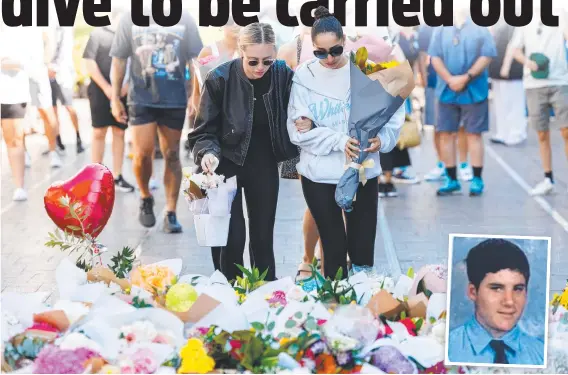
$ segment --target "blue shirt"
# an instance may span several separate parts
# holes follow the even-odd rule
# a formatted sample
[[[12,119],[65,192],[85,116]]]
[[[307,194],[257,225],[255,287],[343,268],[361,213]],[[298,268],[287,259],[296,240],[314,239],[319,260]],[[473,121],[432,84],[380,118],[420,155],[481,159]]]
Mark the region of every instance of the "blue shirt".
[[[468,20],[461,29],[454,26],[440,27],[434,30],[428,52],[431,57],[440,57],[451,75],[466,75],[468,71],[480,57],[489,57],[493,58],[497,56],[496,47],[492,36],[487,29],[479,26]],[[437,82],[436,93],[441,103],[465,105],[486,101],[489,91],[488,72],[486,68],[479,76],[472,80],[462,92],[457,93],[451,90],[446,82],[440,78]]]
[[[489,345],[493,338],[479,323],[475,317],[459,327],[454,329],[449,333],[448,352],[448,360],[455,363],[493,364],[495,355],[494,351]],[[530,336],[522,331],[517,325],[513,329],[500,338],[507,345],[506,354],[509,364],[530,365],[544,365],[544,342],[536,337]]]
[[[428,54],[428,52],[434,29],[433,27],[426,25],[421,25],[418,30],[418,47],[419,51]],[[427,88],[435,88],[437,83],[437,75],[431,63],[427,68]]]

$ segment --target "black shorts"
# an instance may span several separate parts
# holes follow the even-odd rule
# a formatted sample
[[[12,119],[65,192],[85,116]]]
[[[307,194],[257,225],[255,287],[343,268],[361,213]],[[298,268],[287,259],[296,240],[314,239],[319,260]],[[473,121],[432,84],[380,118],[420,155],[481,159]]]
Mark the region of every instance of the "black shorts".
[[[102,128],[110,126],[116,127],[124,130],[127,128],[127,124],[122,124],[116,121],[112,114],[110,101],[101,89],[93,82],[88,89],[88,95],[90,106],[92,124],[93,128]],[[126,97],[121,100],[126,109],[127,108],[126,101]]]
[[[25,118],[26,113],[26,109],[27,103],[21,103],[17,104],[1,104],[1,119],[21,119]]]
[[[52,95],[52,105],[56,108],[58,100],[59,100],[63,106],[71,106],[73,101],[73,89],[68,87],[63,86],[55,80],[50,80]]]
[[[165,126],[171,129],[182,131],[186,117],[186,108],[159,108],[136,105],[130,105],[128,110],[129,118],[129,125],[134,126],[152,123],[156,123],[160,126]]]

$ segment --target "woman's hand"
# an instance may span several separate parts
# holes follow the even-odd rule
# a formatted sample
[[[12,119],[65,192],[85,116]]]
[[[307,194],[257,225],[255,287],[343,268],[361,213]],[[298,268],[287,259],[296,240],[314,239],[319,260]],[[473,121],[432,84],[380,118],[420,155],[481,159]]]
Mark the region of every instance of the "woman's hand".
[[[358,147],[359,143],[356,139],[352,138],[350,138],[347,142],[345,146],[345,152],[346,156],[350,159],[357,158],[360,150]]]
[[[219,160],[215,155],[208,153],[210,154],[207,154],[202,158],[201,165],[203,172],[209,174],[213,174],[219,164]]]
[[[364,150],[365,152],[374,153],[378,152],[380,150],[381,146],[381,142],[379,138],[377,137],[375,138],[369,139],[370,145],[370,147]]]
[[[313,126],[313,121],[308,118],[302,116],[294,122],[297,130],[299,133],[303,133],[307,132],[311,130]]]
[[[128,119],[126,109],[124,105],[120,99],[118,98],[113,97],[111,100],[111,108],[112,114],[116,121],[122,124],[126,124]]]

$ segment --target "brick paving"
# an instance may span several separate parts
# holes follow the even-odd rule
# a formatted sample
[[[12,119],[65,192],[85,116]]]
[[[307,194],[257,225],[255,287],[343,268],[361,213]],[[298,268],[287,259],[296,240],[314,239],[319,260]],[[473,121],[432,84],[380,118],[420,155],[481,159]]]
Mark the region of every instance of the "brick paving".
[[[380,272],[395,273],[388,250],[392,248],[403,273],[410,266],[418,267],[425,264],[447,262],[448,233],[459,233],[552,236],[551,290],[558,291],[563,287],[568,276],[568,233],[528,195],[494,158],[487,155],[484,172],[487,190],[482,198],[471,198],[466,195],[441,199],[435,197],[436,184],[423,182],[417,185],[398,185],[400,197],[381,201],[386,220],[381,220],[377,232],[375,263]],[[48,146],[41,135],[32,135],[26,141],[33,160],[33,167],[26,172],[26,181],[29,191],[29,202],[15,204],[11,202],[12,185],[4,145],[2,145],[1,250],[1,290],[22,292],[55,291],[54,270],[63,255],[55,250],[44,247],[48,231],[55,229],[43,207],[43,194],[52,181],[68,178],[90,160],[90,149],[81,155],[74,155],[74,145],[69,145],[64,167],[54,171],[50,170],[47,159],[40,154]],[[113,214],[99,240],[111,250],[108,255],[124,246],[139,247],[143,263],[175,257],[184,259],[184,273],[208,274],[213,271],[209,248],[198,248],[192,224],[192,217],[183,200],[179,201],[178,219],[184,226],[183,234],[169,235],[160,231],[161,218],[158,218],[158,227],[148,231],[137,223],[138,195],[117,193]],[[275,247],[278,276],[294,275],[302,253],[301,223],[305,204],[298,181],[281,180],[280,196],[275,233]],[[542,178],[536,138],[531,131],[529,140],[521,146],[510,148],[492,145],[492,150],[531,186]],[[561,172],[568,169],[560,137],[552,137],[557,186],[557,194],[543,199],[563,217],[568,219],[568,174]],[[435,164],[431,140],[431,133],[427,132],[422,146],[411,152],[415,169],[422,176]],[[78,101],[83,138],[90,144],[90,130],[87,102]],[[74,139],[70,125],[62,113],[64,140]],[[156,212],[161,213],[164,203],[163,188],[156,192]],[[129,181],[134,182],[130,161],[126,160],[123,173]],[[163,163],[156,160],[156,176],[161,177]],[[111,165],[110,151],[104,161]],[[392,243],[385,236],[389,232]],[[466,193],[469,184],[464,184]]]

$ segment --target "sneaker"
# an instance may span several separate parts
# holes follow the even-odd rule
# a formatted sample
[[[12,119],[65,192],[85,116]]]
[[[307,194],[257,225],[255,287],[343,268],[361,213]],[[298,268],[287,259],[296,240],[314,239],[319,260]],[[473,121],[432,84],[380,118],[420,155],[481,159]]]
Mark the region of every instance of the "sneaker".
[[[140,222],[143,226],[148,228],[153,227],[156,223],[156,218],[153,211],[154,204],[154,200],[152,196],[141,199],[141,203],[139,217]]]
[[[63,145],[62,140],[59,134],[56,138],[56,149],[60,154],[64,154],[66,149],[64,143]]]
[[[483,180],[479,177],[474,177],[471,182],[470,187],[470,196],[481,196],[483,192],[484,188],[484,184]]]
[[[386,183],[384,183],[380,182],[378,188],[378,195],[381,199],[382,198],[386,197]]]
[[[52,151],[49,153],[50,157],[50,164],[51,168],[60,168],[62,167],[62,163],[61,159],[59,155],[56,151]]]
[[[429,172],[424,177],[426,181],[434,182],[435,181],[439,181],[443,180],[446,176],[446,170],[443,163],[439,162],[435,168],[434,168]]]
[[[159,187],[159,185],[156,179],[155,178],[151,178],[149,182],[149,189],[152,190],[157,190]]]
[[[530,193],[533,196],[537,196],[550,194],[550,193],[554,192],[554,185],[551,180],[551,179],[547,177],[533,188]]]
[[[440,196],[447,196],[461,193],[461,187],[460,183],[456,180],[451,180],[450,178],[446,178],[445,184],[437,191],[437,195]]]
[[[25,168],[30,168],[32,165],[31,158],[28,152],[26,150],[25,155]]]
[[[383,198],[386,197],[397,197],[398,195],[397,189],[395,188],[394,184],[390,183],[380,183],[379,186],[379,197]]]
[[[471,167],[468,163],[462,163],[458,169],[458,175],[460,180],[465,181],[471,181],[473,178],[473,171]]]
[[[166,216],[164,218],[164,232],[169,233],[181,233],[182,231],[182,227],[179,223],[175,212],[167,212]]]
[[[115,184],[115,189],[122,192],[134,192],[135,188],[135,187],[130,184],[124,179],[122,175],[120,175],[114,180]]]
[[[396,183],[411,184],[416,184],[420,183],[420,179],[418,177],[414,176],[409,172],[408,168],[400,168],[394,173],[392,177],[392,181]]]
[[[494,144],[504,145],[508,144],[505,141],[499,138],[494,137],[490,139],[490,142]]]
[[[13,196],[13,201],[26,201],[28,197],[27,194],[27,192],[22,188],[18,188],[14,191]]]
[[[85,149],[82,144],[81,140],[79,140],[77,141],[76,150],[77,154],[80,154],[84,152],[85,150]]]

